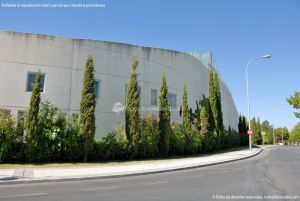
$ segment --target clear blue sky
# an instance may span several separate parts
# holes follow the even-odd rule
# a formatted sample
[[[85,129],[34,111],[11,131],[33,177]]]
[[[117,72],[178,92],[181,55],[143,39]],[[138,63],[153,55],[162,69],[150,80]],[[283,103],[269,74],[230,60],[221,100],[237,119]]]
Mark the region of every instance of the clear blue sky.
[[[286,102],[286,98],[296,90],[300,90],[300,0],[197,0],[193,1],[183,0],[94,0],[60,0],[56,1],[28,0],[5,0],[0,2],[22,3],[43,3],[47,2],[82,3],[94,2],[106,4],[106,8],[86,9],[14,9],[0,8],[0,29],[56,35],[79,38],[86,38],[113,41],[185,51],[194,51],[201,52],[212,51],[218,64],[220,73],[227,83],[231,91],[238,110],[241,114],[247,114],[245,74],[245,66],[250,58],[268,53],[273,55],[272,60],[258,60],[250,66],[249,71],[251,106],[253,114],[262,120],[266,119],[276,126],[287,126],[290,130],[297,121],[293,114],[293,110]]]

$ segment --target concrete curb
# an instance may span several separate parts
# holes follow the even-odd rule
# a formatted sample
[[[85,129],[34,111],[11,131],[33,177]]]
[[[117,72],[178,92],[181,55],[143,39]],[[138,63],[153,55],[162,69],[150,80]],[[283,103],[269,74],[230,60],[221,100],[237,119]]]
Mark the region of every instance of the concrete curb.
[[[272,147],[268,147],[266,148],[262,148],[260,149],[256,152],[247,156],[221,161],[204,164],[191,166],[174,168],[170,169],[160,170],[154,171],[152,170],[144,172],[134,173],[121,174],[100,176],[78,177],[65,178],[61,178],[45,179],[47,178],[39,179],[27,179],[29,180],[24,179],[16,181],[6,181],[0,182],[0,185],[11,185],[20,184],[41,183],[61,182],[70,181],[74,181],[93,180],[102,179],[113,178],[117,178],[133,176],[156,174],[168,172],[172,172],[191,169],[199,168],[204,167],[211,166],[228,163],[232,162],[251,158],[256,156],[262,153],[264,149],[268,149]]]

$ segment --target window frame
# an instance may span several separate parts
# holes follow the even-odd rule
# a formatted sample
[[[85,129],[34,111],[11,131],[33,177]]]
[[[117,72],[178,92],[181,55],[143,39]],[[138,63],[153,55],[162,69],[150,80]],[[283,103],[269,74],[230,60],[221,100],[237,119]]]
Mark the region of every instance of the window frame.
[[[98,79],[93,80],[95,81],[95,95],[96,99],[101,97],[101,93],[100,89],[101,85],[101,81],[102,80]],[[96,88],[96,82],[98,82],[98,95],[97,97],[96,91],[97,93]]]
[[[28,79],[30,74],[35,74],[35,77],[38,72],[32,71],[27,71],[26,78],[25,92],[27,92],[32,93],[32,89],[31,91],[26,90],[28,89],[28,83],[29,85],[28,81],[29,81]],[[41,76],[44,76],[44,83],[42,87],[43,89],[43,90],[39,92],[44,93],[45,93],[46,89],[46,73],[41,73]],[[32,88],[33,90],[33,85]]]
[[[158,100],[157,102],[157,98],[158,90],[156,89],[151,88],[150,93],[150,104],[153,106],[157,106]],[[152,92],[154,92],[155,90],[155,104],[153,104],[152,99]]]
[[[177,94],[173,93],[169,93],[167,94],[168,102],[169,104],[172,109],[173,109],[177,107]],[[172,106],[171,102],[171,98],[168,98],[172,96],[173,96],[175,97],[175,106]]]

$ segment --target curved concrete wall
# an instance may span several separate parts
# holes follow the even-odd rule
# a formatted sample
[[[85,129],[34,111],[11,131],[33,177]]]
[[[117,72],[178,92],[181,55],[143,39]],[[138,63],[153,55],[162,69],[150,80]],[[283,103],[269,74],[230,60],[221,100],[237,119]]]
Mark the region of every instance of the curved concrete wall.
[[[135,55],[139,61],[138,70],[139,85],[141,88],[141,106],[151,107],[151,89],[157,89],[158,98],[162,72],[166,72],[169,93],[176,94],[177,100],[177,108],[181,105],[183,83],[185,80],[188,91],[188,101],[190,106],[195,108],[195,101],[199,99],[204,93],[207,97],[208,91],[208,78],[209,70],[203,63],[194,57],[188,54],[179,52],[156,48],[143,47],[125,44],[101,41],[73,39],[44,35],[2,31],[0,35],[0,107],[8,108],[16,115],[19,110],[25,110],[29,104],[31,93],[26,91],[27,76],[28,72],[36,72],[40,69],[45,75],[45,90],[42,94],[42,100],[49,100],[55,104],[62,110],[68,114],[75,113],[79,113],[83,71],[88,54],[94,57],[95,74],[95,78],[100,81],[100,95],[97,99],[96,114],[97,137],[106,135],[109,131],[113,130],[117,123],[124,121],[124,114],[117,114],[112,112],[112,107],[115,102],[125,103],[125,87],[127,83],[131,67],[132,56]],[[224,123],[226,127],[230,126],[237,131],[238,114],[231,95],[227,87],[221,81],[221,89]],[[179,114],[177,110],[172,113],[172,120],[179,120]]]

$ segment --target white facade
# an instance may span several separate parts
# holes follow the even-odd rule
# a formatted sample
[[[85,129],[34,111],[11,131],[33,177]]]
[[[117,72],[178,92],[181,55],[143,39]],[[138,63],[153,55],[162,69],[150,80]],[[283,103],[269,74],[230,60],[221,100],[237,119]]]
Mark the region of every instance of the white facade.
[[[0,34],[0,107],[10,109],[14,115],[28,108],[31,92],[26,92],[28,75],[39,70],[45,74],[45,85],[41,100],[49,100],[59,107],[62,111],[68,114],[79,113],[83,72],[88,54],[94,57],[95,77],[99,82],[99,94],[97,98],[96,115],[96,137],[104,136],[113,129],[120,122],[124,122],[124,114],[118,114],[111,112],[114,102],[125,104],[125,87],[127,83],[131,67],[132,55],[136,56],[139,62],[137,70],[139,82],[141,89],[141,106],[151,107],[151,89],[156,89],[158,100],[162,73],[166,72],[169,93],[176,95],[176,106],[180,107],[182,100],[182,93],[183,83],[186,82],[188,93],[188,102],[191,108],[195,108],[195,101],[200,99],[203,94],[208,96],[208,83],[209,71],[204,60],[194,55],[169,50],[102,41],[73,39],[44,35],[3,31]],[[227,129],[229,125],[237,131],[238,114],[230,92],[222,80],[221,89],[224,124]],[[175,110],[172,114],[172,120],[179,120],[179,112]]]

